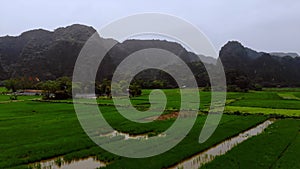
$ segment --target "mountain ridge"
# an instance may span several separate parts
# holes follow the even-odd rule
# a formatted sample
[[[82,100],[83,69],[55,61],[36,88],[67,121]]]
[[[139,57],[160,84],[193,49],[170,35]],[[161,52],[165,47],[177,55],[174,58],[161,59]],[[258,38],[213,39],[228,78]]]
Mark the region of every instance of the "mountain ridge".
[[[38,29],[27,31],[18,36],[8,36],[0,37],[0,80],[4,80],[8,78],[23,77],[38,77],[42,80],[54,79],[63,76],[72,76],[74,66],[79,53],[85,43],[96,31],[93,27],[77,24],[58,28],[53,31],[49,31],[42,29]],[[285,86],[294,86],[300,84],[300,76],[298,75],[300,71],[300,58],[295,55],[291,56],[278,56],[271,53],[261,52],[245,47],[239,41],[230,41],[222,47],[220,51],[219,56],[225,68],[226,76],[235,71],[241,76],[251,79],[251,83],[256,83],[267,86],[271,84]],[[214,64],[216,59],[187,51],[181,44],[164,40],[136,40],[133,39],[122,42],[118,42],[107,55],[103,61],[102,68],[103,73],[99,79],[111,77],[112,73],[121,61],[133,52],[143,49],[150,48],[158,48],[167,50],[177,55],[184,61],[190,65],[197,76],[206,79],[198,82],[204,85],[208,85],[208,80],[203,63],[201,63],[200,58],[207,64]],[[156,75],[152,77],[159,77],[160,72],[152,73]],[[116,40],[111,39],[103,39],[109,42]],[[202,72],[195,70],[199,68]]]

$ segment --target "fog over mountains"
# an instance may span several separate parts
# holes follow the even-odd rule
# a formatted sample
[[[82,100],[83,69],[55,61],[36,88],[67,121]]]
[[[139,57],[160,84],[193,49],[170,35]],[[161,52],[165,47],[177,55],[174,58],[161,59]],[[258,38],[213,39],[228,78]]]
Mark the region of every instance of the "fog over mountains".
[[[272,55],[282,57],[289,56],[295,58],[295,57],[299,57],[300,56],[296,53],[291,53],[277,52],[271,52],[273,53],[269,53]]]
[[[52,32],[40,29],[22,33],[20,36],[14,37],[8,36],[0,37],[0,80],[17,77],[37,77],[42,80],[55,79],[62,76],[72,76],[74,66],[79,53],[84,44],[87,40],[96,30],[91,27],[76,24],[63,28],[59,28]],[[300,86],[300,58],[298,54],[290,53],[272,53],[258,52],[243,46],[240,42],[231,41],[222,47],[219,56],[224,66],[228,84],[233,85],[241,81],[251,84],[259,84],[265,86]],[[167,50],[177,55],[189,65],[194,74],[197,79],[199,86],[205,86],[209,84],[207,74],[203,65],[200,61],[198,55],[188,51],[178,43],[159,40],[128,40],[114,46],[104,59],[100,70],[102,74],[97,77],[100,81],[104,78],[109,78],[119,63],[125,58],[132,53],[139,50],[149,48],[158,48]],[[157,71],[153,71],[146,78],[151,80],[156,79],[161,79],[164,75]],[[214,58],[199,55],[208,64],[214,63]]]

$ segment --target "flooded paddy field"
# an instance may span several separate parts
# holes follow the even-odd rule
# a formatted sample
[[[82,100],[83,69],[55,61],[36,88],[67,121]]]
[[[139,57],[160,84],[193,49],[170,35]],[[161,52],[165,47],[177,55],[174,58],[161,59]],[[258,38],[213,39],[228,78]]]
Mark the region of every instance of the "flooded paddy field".
[[[0,144],[0,168],[76,168],[97,168],[101,167],[114,169],[121,168],[140,168],[142,165],[144,169],[161,168],[216,168],[225,161],[231,162],[227,165],[236,168],[250,163],[259,168],[291,168],[299,166],[295,163],[299,147],[299,129],[297,117],[298,105],[300,101],[296,99],[297,93],[287,93],[278,95],[275,91],[250,93],[227,93],[228,101],[227,106],[232,109],[223,115],[220,123],[214,134],[205,143],[198,144],[199,135],[207,116],[204,112],[200,111],[195,124],[188,135],[174,148],[157,156],[140,159],[134,159],[117,156],[102,149],[91,140],[82,129],[71,102],[41,102],[24,97],[21,102],[7,102],[0,104],[0,131],[1,135]],[[166,137],[160,134],[173,124],[178,113],[178,97],[176,90],[165,90],[171,99],[168,103],[165,111],[161,117],[151,117],[145,119],[153,122],[139,124],[130,121],[118,113],[111,100],[98,100],[99,108],[108,122],[113,126],[114,130],[98,137],[117,137],[124,141],[132,139],[144,141],[153,136]],[[146,94],[132,100],[132,104],[142,109],[149,107],[147,96],[147,90]],[[203,92],[200,108],[206,109],[210,100],[209,93]],[[247,109],[256,100],[269,104],[264,105],[257,103],[253,104],[253,109]],[[279,117],[275,122],[269,120],[273,117]],[[272,105],[269,100],[273,100],[278,105]],[[258,160],[259,157],[266,158],[265,161]],[[289,109],[283,109],[290,102]],[[269,109],[265,115],[263,109]],[[238,111],[239,106],[245,108]],[[248,151],[249,156],[243,153]],[[288,115],[294,115],[287,119]]]

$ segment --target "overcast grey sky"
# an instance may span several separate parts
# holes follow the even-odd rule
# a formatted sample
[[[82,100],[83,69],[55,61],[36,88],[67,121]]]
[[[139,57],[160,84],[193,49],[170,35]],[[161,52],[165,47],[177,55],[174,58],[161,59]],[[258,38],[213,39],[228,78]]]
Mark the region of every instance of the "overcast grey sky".
[[[114,20],[133,14],[145,12],[159,12],[174,15],[184,19],[195,25],[206,34],[218,50],[229,40],[237,40],[243,43],[244,45],[259,51],[276,52],[276,51],[291,52],[296,52],[300,54],[300,0],[189,0],[153,0],[149,1],[143,0],[59,0],[1,0],[0,21],[0,36],[9,35],[18,35],[22,32],[32,29],[40,28],[52,30],[58,27],[65,26],[76,23],[89,25],[98,28]]]

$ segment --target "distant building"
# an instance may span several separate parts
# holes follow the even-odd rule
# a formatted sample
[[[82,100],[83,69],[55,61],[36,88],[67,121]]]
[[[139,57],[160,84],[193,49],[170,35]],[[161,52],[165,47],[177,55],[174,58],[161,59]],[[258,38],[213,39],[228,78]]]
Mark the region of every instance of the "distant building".
[[[26,90],[21,90],[16,93],[19,95],[26,95],[30,96],[37,95],[42,95],[43,91],[44,90],[38,90],[24,89]]]

